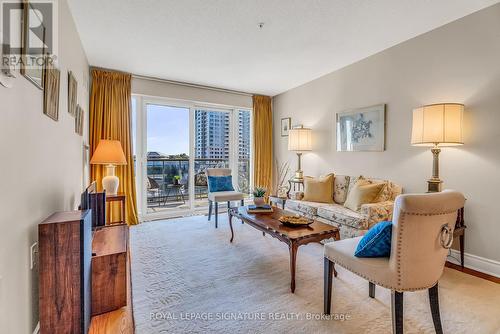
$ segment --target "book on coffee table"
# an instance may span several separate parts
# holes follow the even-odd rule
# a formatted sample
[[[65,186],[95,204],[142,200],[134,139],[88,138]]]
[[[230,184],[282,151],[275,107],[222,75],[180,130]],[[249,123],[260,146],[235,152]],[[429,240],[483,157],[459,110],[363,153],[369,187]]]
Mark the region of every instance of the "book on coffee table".
[[[260,206],[254,205],[249,205],[247,208],[247,212],[250,213],[272,213],[273,211],[272,207],[270,205],[266,204],[264,205],[258,205]]]

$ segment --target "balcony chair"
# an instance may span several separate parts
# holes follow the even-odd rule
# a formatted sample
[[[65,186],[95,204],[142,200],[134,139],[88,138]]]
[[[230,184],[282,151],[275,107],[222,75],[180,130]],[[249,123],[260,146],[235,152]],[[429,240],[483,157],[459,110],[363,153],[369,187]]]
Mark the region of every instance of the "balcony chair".
[[[375,299],[375,286],[378,285],[391,290],[392,325],[393,333],[398,334],[403,333],[403,293],[412,291],[428,289],[430,307],[436,333],[442,333],[438,299],[438,282],[443,272],[446,259],[453,237],[453,231],[455,224],[458,210],[464,206],[465,199],[461,193],[453,191],[445,191],[440,193],[400,195],[396,198],[393,219],[390,258],[360,258],[353,256],[358,244],[362,237],[341,240],[325,245],[324,252],[324,313],[330,315],[332,287],[332,273],[337,276],[334,265],[337,264],[369,281],[369,296]]]
[[[211,218],[214,201],[215,203],[215,227],[218,228],[218,202],[227,202],[227,207],[230,208],[231,201],[239,201],[242,206],[244,205],[244,194],[240,192],[234,191],[228,191],[210,192],[209,190],[208,194],[209,206],[209,210],[208,219],[210,222]],[[231,169],[227,168],[207,168],[206,171],[208,182],[208,187],[210,190],[210,176],[231,176]]]
[[[156,201],[159,207],[163,196],[161,188],[156,180],[148,176],[147,179],[147,201],[152,204]]]

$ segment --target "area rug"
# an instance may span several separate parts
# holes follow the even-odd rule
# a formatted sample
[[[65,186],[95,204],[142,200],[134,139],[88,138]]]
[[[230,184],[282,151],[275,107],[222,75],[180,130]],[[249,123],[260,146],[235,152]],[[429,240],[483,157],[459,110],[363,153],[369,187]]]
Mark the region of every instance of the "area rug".
[[[323,249],[319,243],[299,247],[297,261],[296,292],[291,294],[289,284],[289,253],[286,245],[246,225],[235,222],[235,241],[230,243],[230,232],[226,216],[221,214],[218,230],[202,216],[144,223],[131,228],[132,295],[136,333],[367,333],[391,333],[390,291],[377,286],[375,300],[368,297],[368,282],[338,267],[339,276],[333,280],[332,317],[322,316],[323,298]],[[500,333],[500,285],[446,268],[440,284],[441,317],[445,333]],[[404,319],[405,333],[434,333],[427,293],[424,291],[404,294]]]

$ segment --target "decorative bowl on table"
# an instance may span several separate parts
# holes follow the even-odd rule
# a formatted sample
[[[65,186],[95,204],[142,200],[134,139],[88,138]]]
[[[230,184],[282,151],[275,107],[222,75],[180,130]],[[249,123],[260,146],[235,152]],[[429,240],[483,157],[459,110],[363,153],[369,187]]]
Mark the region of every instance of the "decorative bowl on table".
[[[307,226],[313,223],[315,221],[312,219],[310,219],[303,217],[291,215],[283,215],[278,218],[278,219],[283,225],[291,227],[302,227]]]

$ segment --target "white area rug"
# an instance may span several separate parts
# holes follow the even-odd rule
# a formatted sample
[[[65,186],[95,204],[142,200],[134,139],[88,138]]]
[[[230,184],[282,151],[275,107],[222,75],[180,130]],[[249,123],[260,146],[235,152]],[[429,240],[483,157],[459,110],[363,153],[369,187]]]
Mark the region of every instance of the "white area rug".
[[[221,214],[218,230],[202,216],[145,223],[131,228],[131,243],[133,306],[137,334],[150,333],[391,333],[390,291],[377,287],[375,300],[368,297],[368,282],[338,267],[339,276],[334,281],[332,312],[337,313],[337,319],[321,319],[323,303],[323,266],[322,245],[314,244],[299,247],[297,262],[297,287],[294,295],[289,291],[289,252],[285,244],[235,220],[235,241],[229,244],[230,233],[226,216]],[[500,333],[500,285],[446,268],[440,284],[441,316],[445,333]],[[427,291],[404,294],[405,333],[434,333],[427,295]]]

